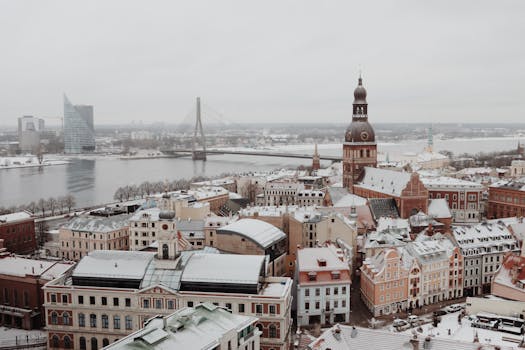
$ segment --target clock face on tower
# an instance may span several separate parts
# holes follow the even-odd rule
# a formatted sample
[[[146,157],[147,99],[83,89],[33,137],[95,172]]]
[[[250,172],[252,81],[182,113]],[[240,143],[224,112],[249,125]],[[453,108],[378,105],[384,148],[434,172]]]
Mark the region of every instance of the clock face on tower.
[[[366,131],[362,131],[360,135],[361,139],[364,141],[368,140],[369,136],[367,132]]]

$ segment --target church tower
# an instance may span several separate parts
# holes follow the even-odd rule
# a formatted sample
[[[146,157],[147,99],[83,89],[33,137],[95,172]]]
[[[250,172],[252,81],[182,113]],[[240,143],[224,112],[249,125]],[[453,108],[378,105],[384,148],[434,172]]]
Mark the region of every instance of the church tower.
[[[368,121],[368,105],[366,99],[367,93],[362,83],[361,75],[358,80],[358,85],[354,91],[353,114],[351,123],[346,131],[343,147],[343,186],[353,193],[353,185],[358,182],[363,175],[364,167],[377,167],[377,145],[375,141],[375,133]]]
[[[317,143],[316,143],[313,157],[312,162],[312,171],[319,170],[320,168],[320,157],[318,152]]]

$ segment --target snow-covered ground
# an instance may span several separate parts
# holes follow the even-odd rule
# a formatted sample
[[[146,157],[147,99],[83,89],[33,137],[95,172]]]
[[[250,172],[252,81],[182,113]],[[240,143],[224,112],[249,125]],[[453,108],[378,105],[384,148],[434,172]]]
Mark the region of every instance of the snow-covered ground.
[[[0,169],[22,168],[29,167],[49,166],[54,165],[62,165],[70,163],[66,160],[50,159],[44,159],[41,165],[38,161],[38,159],[36,156],[28,155],[29,156],[9,157],[0,157]]]
[[[441,316],[441,321],[436,328],[430,322],[421,326],[423,336],[427,336],[452,339],[467,342],[473,342],[476,332],[477,333],[480,344],[484,344],[499,345],[506,349],[518,349],[518,344],[522,337],[517,335],[501,332],[471,327],[471,323],[466,316],[462,319],[461,326],[458,322],[458,312]],[[403,331],[407,334],[412,334],[416,329],[418,327]],[[514,339],[516,342],[509,341],[507,339]]]
[[[21,329],[2,327],[0,327],[0,346],[7,345],[17,344],[22,344],[34,342],[39,339],[41,340],[47,336],[46,331],[37,330],[33,330],[29,331]]]

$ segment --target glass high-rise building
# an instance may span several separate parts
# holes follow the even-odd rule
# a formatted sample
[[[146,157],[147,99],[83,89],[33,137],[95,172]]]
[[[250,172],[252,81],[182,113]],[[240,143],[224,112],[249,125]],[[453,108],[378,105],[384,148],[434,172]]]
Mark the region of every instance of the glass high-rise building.
[[[85,105],[73,105],[64,94],[64,135],[65,153],[74,154],[93,152],[95,149],[95,138],[93,116],[93,106]]]

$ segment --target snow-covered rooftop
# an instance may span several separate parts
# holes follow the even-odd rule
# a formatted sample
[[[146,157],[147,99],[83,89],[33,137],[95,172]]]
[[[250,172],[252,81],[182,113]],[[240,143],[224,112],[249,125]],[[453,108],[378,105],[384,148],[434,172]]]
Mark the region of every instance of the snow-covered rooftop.
[[[480,344],[451,338],[447,339],[443,336],[439,337],[431,337],[428,345],[424,345],[425,341],[425,336],[421,335],[417,336],[417,344],[414,344],[413,336],[410,332],[404,333],[395,333],[384,330],[380,330],[342,325],[336,325],[323,332],[322,335],[309,345],[309,349],[320,350],[346,350],[350,349],[391,350],[418,350],[422,349],[443,350],[480,350]]]
[[[27,220],[31,218],[31,216],[28,212],[22,211],[23,212],[12,213],[10,214],[0,215],[0,224],[5,223],[9,223],[18,221]]]
[[[363,179],[357,186],[379,192],[396,196],[399,196],[410,180],[411,173],[369,167],[365,167],[365,174]]]
[[[239,332],[256,322],[256,317],[234,314],[222,308],[209,303],[204,303],[191,308],[183,308],[168,316],[157,316],[151,319],[141,330],[137,331],[110,345],[105,349],[204,349],[219,348],[224,336],[231,332]]]
[[[435,218],[451,218],[452,216],[447,202],[445,198],[440,198],[436,199],[429,199],[428,214],[429,216]]]
[[[116,215],[108,217],[92,216],[83,216],[74,218],[63,226],[60,228],[67,229],[74,231],[92,232],[101,233],[106,233],[122,229],[129,226],[129,215]]]
[[[501,251],[504,251],[516,249],[517,243],[515,239],[507,228],[507,227],[502,224],[483,223],[472,226],[462,226],[454,227],[453,232],[455,238],[458,244],[465,254],[465,250],[476,248],[485,248],[489,249],[493,247],[500,247]],[[484,251],[480,251],[480,253],[484,253]]]
[[[249,206],[240,210],[238,215],[245,216],[253,216],[256,214],[260,216],[273,216],[278,217],[282,216],[285,212],[293,212],[299,207],[295,205],[290,205],[288,206]]]
[[[471,190],[483,190],[483,186],[475,182],[468,181],[450,177],[440,176],[442,177],[422,177],[421,180],[427,189],[444,189],[444,188],[448,189],[452,188],[461,189],[467,188]]]
[[[265,256],[261,255],[245,255],[223,254],[200,254],[196,253],[191,256],[186,265],[183,272],[181,282],[223,283],[240,284],[257,284],[265,263]]]
[[[128,279],[139,280],[143,278],[148,266],[154,258],[155,253],[149,252],[106,250],[97,250],[90,253],[86,256],[82,258],[73,271],[73,277],[105,278],[118,279]]]
[[[495,188],[503,188],[508,189],[521,191],[525,191],[525,183],[511,180],[500,180],[490,185],[490,187]]]
[[[243,236],[255,242],[263,248],[267,248],[280,241],[286,238],[286,234],[278,228],[264,221],[245,218],[232,223],[217,230],[218,234],[233,232]]]
[[[29,259],[15,256],[9,256],[0,259],[0,274],[6,275],[23,277],[27,275],[35,276],[39,276],[44,279],[51,280],[59,276],[73,265],[63,263]]]
[[[340,260],[333,246],[331,247],[325,247],[307,248],[299,249],[297,252],[297,262],[299,271],[320,271],[343,270],[349,270],[349,266]],[[320,266],[319,261],[323,261],[327,264],[324,266]]]

